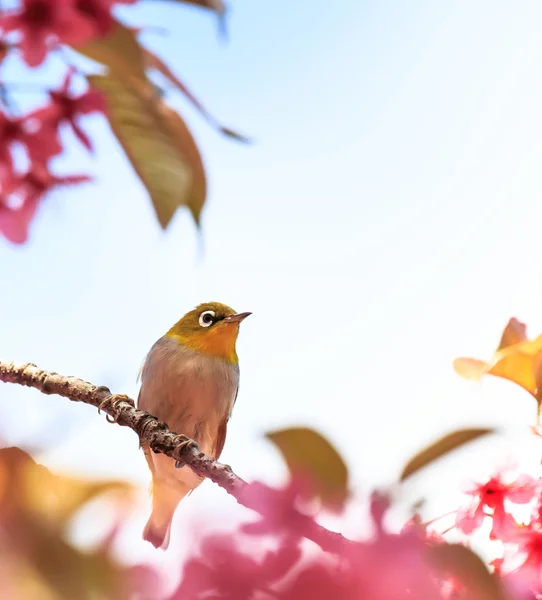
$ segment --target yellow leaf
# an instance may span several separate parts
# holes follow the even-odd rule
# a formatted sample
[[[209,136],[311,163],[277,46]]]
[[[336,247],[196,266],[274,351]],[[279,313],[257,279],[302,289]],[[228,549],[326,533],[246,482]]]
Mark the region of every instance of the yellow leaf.
[[[87,481],[71,477],[54,475],[45,467],[36,463],[28,453],[16,447],[0,448],[0,509],[3,502],[5,509],[11,504],[17,512],[29,513],[47,522],[48,527],[57,530],[63,529],[82,506],[91,500],[105,493],[115,493],[118,501],[130,502],[129,494],[134,488],[129,483],[118,481]]]
[[[489,374],[509,380],[521,386],[534,396],[537,388],[537,372],[542,359],[542,336],[532,341],[527,341],[506,347],[496,354],[495,360],[488,371]]]
[[[161,226],[166,228],[178,207],[184,205],[189,205],[193,214],[198,217],[205,198],[205,185],[198,170],[203,167],[194,159],[195,154],[200,158],[192,138],[180,118],[175,120],[170,109],[157,97],[149,83],[134,82],[130,85],[116,78],[109,76],[89,76],[88,79],[91,84],[106,94],[109,106],[109,121],[111,126],[133,167],[148,191]]]
[[[542,398],[542,389],[539,393],[539,383],[542,383],[542,335],[531,341],[527,339],[525,325],[515,318],[511,318],[502,333],[498,348],[492,360],[488,363],[477,359],[467,358],[459,358],[454,361],[453,366],[456,372],[461,376],[471,380],[477,380],[486,374],[506,379],[518,385],[530,393],[540,405]]]
[[[129,79],[133,78],[146,82],[146,75],[142,50],[134,33],[119,22],[115,22],[113,29],[109,34],[101,38],[97,38],[82,46],[73,47],[76,51],[108,67],[116,76]]]
[[[478,438],[494,432],[494,429],[488,428],[473,428],[454,431],[440,439],[414,456],[405,466],[400,476],[400,481],[404,481],[416,472],[425,467],[437,459],[465,444]]]
[[[199,150],[195,141],[185,122],[179,114],[162,102],[157,107],[158,112],[164,120],[175,139],[180,150],[181,150],[185,163],[190,167],[192,176],[191,183],[185,202],[192,214],[197,225],[199,225],[200,215],[206,199],[207,184],[204,167]]]
[[[426,555],[432,565],[445,576],[455,578],[470,591],[475,593],[477,600],[506,600],[507,596],[501,584],[488,570],[482,559],[469,549],[459,544],[437,544],[427,548]]]
[[[75,478],[54,475],[46,468],[36,463],[28,453],[16,447],[0,449],[0,561],[5,568],[9,562],[9,570],[2,569],[3,592],[6,588],[19,592],[15,597],[42,598],[46,600],[92,600],[98,598],[109,599],[125,597],[126,584],[130,582],[130,574],[102,546],[92,550],[82,551],[70,544],[65,538],[67,523],[79,508],[99,494],[114,491],[119,492],[118,500],[123,508],[131,503],[125,492],[133,487],[122,482],[108,481],[86,482]]]
[[[81,507],[99,496],[106,495],[115,495],[117,503],[130,503],[131,499],[129,493],[134,489],[128,483],[120,481],[87,481],[71,477],[54,475],[47,471],[47,481],[44,481],[44,474],[34,469],[27,471],[26,492],[28,508],[37,514],[41,514],[42,518],[60,528],[65,527]]]
[[[487,363],[478,359],[468,358],[462,358],[464,357],[454,360],[453,367],[456,373],[468,380],[477,381],[486,373],[491,366]]]
[[[279,449],[293,478],[298,477],[308,478],[314,488],[311,492],[321,499],[322,505],[329,510],[334,511],[341,510],[348,496],[348,471],[345,463],[335,448],[320,433],[308,428],[301,427],[281,430],[267,433],[266,437]]]

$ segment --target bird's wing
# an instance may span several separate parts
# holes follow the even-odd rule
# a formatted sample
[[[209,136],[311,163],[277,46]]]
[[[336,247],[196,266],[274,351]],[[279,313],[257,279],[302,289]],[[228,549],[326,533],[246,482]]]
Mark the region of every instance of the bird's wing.
[[[213,453],[216,460],[219,459],[223,449],[227,433],[227,429],[228,419],[224,419],[220,425],[218,430],[215,448]]]
[[[238,382],[235,394],[232,405],[232,407],[230,413],[230,417],[235,405],[238,396],[239,390],[239,384]]]

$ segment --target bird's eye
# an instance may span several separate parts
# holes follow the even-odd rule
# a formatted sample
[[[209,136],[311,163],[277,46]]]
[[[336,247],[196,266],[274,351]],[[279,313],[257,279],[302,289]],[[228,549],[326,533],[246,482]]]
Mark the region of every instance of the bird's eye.
[[[214,323],[215,319],[215,312],[211,310],[207,310],[207,311],[202,312],[199,318],[199,323],[201,327],[208,327],[212,325]]]

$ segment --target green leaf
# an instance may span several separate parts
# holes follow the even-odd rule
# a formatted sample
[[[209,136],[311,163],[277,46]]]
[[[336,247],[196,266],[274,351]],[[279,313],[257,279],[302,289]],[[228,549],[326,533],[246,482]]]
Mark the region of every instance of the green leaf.
[[[459,544],[438,544],[427,548],[427,557],[432,565],[445,576],[456,578],[471,591],[475,593],[477,600],[507,600],[507,596],[499,582],[488,570],[481,558],[464,546]]]
[[[81,46],[73,46],[74,50],[108,67],[111,72],[122,78],[135,78],[142,81],[146,81],[145,64],[142,50],[137,40],[135,33],[119,22],[115,22],[113,29],[109,34],[101,38],[97,38]]]
[[[348,469],[342,458],[335,448],[319,433],[309,428],[299,427],[269,432],[265,435],[280,451],[293,478],[299,477],[307,478],[313,487],[311,493],[320,499],[324,508],[336,512],[342,509],[348,496]]]
[[[437,441],[417,454],[407,463],[402,472],[399,481],[403,481],[419,470],[425,467],[437,459],[465,444],[476,439],[494,432],[495,430],[491,428],[474,428],[470,429],[458,430],[447,435]]]
[[[149,193],[159,222],[162,228],[166,228],[178,207],[185,205],[189,207],[197,224],[206,195],[206,187],[205,176],[198,149],[188,129],[178,114],[163,103],[150,84],[133,81],[131,85],[112,76],[89,76],[88,81],[95,87],[105,93],[109,107],[108,117],[112,129],[136,172]]]

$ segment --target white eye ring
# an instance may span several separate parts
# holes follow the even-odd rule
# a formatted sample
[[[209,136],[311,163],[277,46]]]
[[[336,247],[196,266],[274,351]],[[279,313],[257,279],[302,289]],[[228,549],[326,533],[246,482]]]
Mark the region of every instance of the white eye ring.
[[[215,312],[211,310],[207,310],[207,311],[202,312],[199,318],[199,323],[201,327],[207,327],[211,326],[214,322]]]

